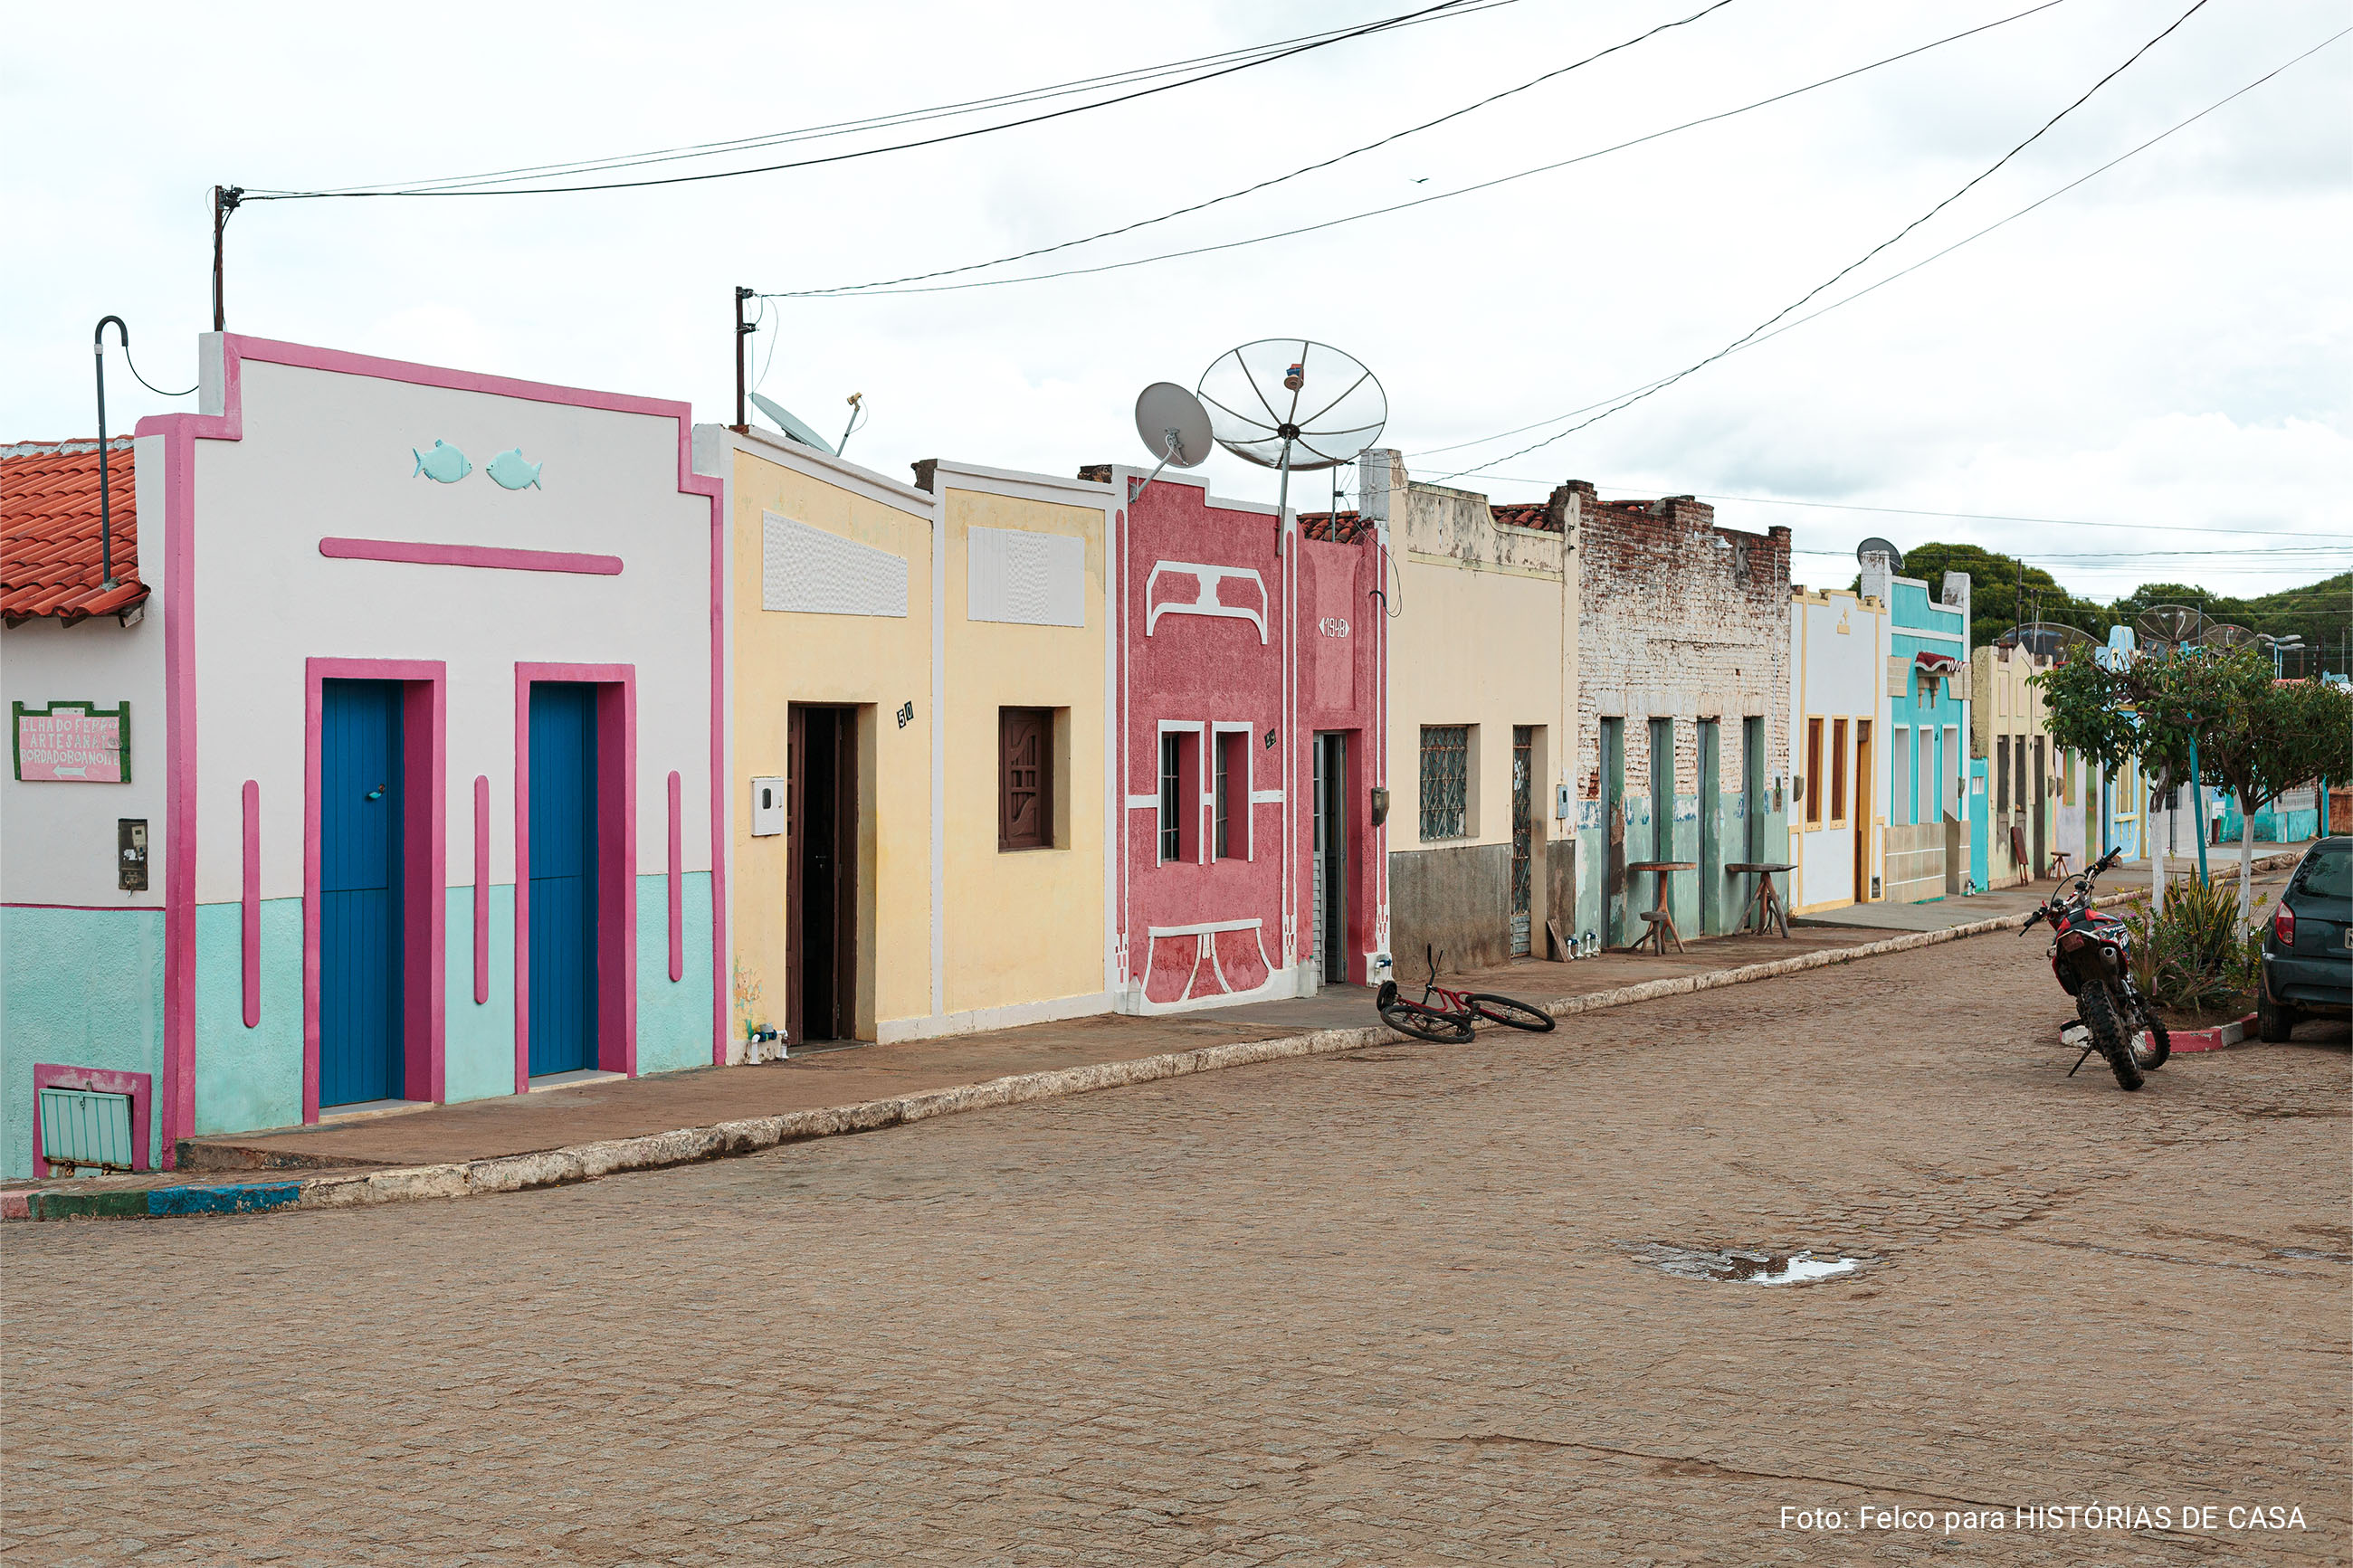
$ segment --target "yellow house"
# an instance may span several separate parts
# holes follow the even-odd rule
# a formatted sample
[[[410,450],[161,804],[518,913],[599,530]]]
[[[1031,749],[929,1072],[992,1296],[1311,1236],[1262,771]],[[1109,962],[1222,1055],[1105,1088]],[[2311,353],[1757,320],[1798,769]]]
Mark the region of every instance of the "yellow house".
[[[1104,832],[1109,773],[1105,717],[1111,674],[1104,564],[1108,486],[934,461],[922,463],[913,487],[765,430],[706,426],[696,428],[696,468],[723,480],[732,542],[726,595],[733,1060],[765,1060],[811,1042],[907,1039],[1103,1012],[1111,1007]]]

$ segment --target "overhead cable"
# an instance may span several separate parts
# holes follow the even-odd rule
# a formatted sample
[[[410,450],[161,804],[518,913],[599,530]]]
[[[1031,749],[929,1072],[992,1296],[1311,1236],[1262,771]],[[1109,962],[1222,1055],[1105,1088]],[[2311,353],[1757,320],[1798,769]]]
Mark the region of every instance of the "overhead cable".
[[[1894,273],[1740,345],[1743,353],[1862,298],[1980,239],[2151,148],[2347,37],[2353,29],[2348,26],[2162,132],[2022,207]],[[1429,456],[1481,445],[1546,426],[1665,384],[1664,377],[1559,415],[1485,437],[1411,452],[1407,457]],[[2002,521],[2045,521],[2066,520],[1999,519]],[[2083,524],[2086,526],[2137,527],[2126,524]],[[1492,464],[1461,472],[1480,473]],[[1512,482],[1543,483],[1547,481],[1527,479]],[[1733,500],[1756,500],[1764,498],[1726,497]],[[1827,503],[1785,502],[1793,505]],[[1934,513],[1923,515],[1969,515]]]
[[[988,260],[877,281],[810,289],[782,291],[779,298],[825,297],[883,289],[1008,264],[1086,245],[1191,215],[1312,174],[1472,113],[1637,45],[1667,31],[1690,25],[1731,4],[1735,0],[1715,0],[1689,16],[1662,23],[1644,32],[1437,117],[1294,170],[1171,211],[1086,236]]]
[[[338,199],[464,197],[575,194],[700,183],[838,163],[941,144],[1052,121],[1191,86],[1461,8],[1472,0],[1439,0],[1438,4],[1185,77],[1108,98],[1016,119],[887,145],[752,167],[629,180],[569,184],[420,187],[263,192],[248,189],[244,201]]]
[[[1656,384],[1547,437],[1471,469],[1458,470],[1440,479],[1457,478],[1498,465],[1559,440],[1651,396],[1756,340],[1783,319],[1913,232],[2014,159],[2205,6],[2211,0],[2192,0],[2190,6],[2009,152],[1917,217],[1732,342]]]
[[[1461,187],[1338,217],[1237,240],[1210,244],[1115,262],[1008,278],[894,287],[876,283],[849,287],[853,292],[822,291],[834,298],[860,298],[951,291],[1036,282],[1109,272],[1240,248],[1323,231],[1481,192],[1599,158],[1790,99],[2050,9],[2064,0],[2044,0],[2028,9],[1756,101],[1570,157]]]

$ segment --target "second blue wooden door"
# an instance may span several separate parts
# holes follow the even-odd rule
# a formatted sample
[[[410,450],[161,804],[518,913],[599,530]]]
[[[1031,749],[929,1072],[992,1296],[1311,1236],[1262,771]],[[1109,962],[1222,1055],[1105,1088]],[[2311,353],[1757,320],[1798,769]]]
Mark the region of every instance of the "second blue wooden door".
[[[597,736],[596,688],[584,683],[534,683],[530,700],[530,796],[529,1073],[533,1076],[594,1068],[598,1065],[597,867]]]
[[[319,1097],[322,1107],[402,1097],[404,1084],[404,866],[403,688],[398,682],[331,679],[322,682],[320,891]]]

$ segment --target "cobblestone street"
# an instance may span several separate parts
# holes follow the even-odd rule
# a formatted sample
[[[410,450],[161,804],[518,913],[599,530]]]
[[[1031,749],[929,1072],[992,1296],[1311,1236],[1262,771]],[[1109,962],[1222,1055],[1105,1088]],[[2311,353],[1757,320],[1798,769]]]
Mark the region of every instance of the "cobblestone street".
[[[13,1226],[5,1233],[6,1563],[1428,1563],[1918,1561],[2067,1563],[2347,1562],[2352,1153],[2344,1026],[2306,1025],[2296,1043],[2178,1057],[2134,1096],[2055,1043],[2065,1008],[2033,942],[2000,935],[1567,1020],[1556,1035],[1395,1046],[955,1117],[726,1162],[513,1196],[260,1218]],[[1648,1245],[1834,1252],[1867,1259],[1856,1273],[1799,1288],[1690,1281],[1634,1260]],[[2088,1504],[2169,1510],[2173,1527],[2084,1529],[2065,1510]],[[1862,1507],[1889,1510],[1928,1510],[1928,1528],[1856,1528]],[[1782,1509],[1840,1510],[1842,1531],[1782,1529]],[[2250,1509],[2300,1509],[2304,1528],[2231,1528]],[[2058,1507],[2058,1526],[2020,1528],[2013,1509]],[[2213,1528],[2180,1529],[2183,1505],[2212,1506]],[[1945,1517],[1997,1509],[2005,1529]]]

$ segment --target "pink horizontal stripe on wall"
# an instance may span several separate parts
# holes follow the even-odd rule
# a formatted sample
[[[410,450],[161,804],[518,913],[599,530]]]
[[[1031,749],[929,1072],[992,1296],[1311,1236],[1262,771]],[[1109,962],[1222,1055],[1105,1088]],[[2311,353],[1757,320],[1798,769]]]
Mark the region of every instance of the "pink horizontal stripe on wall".
[[[241,940],[243,1023],[248,1029],[258,1026],[261,1015],[259,968],[260,937],[259,811],[258,781],[248,779],[242,785],[243,857]]]
[[[490,875],[489,783],[486,775],[478,775],[473,784],[474,848],[473,952],[473,999],[477,1005],[486,1004],[489,997],[489,909]]]
[[[427,564],[617,576],[623,570],[622,559],[611,555],[427,542],[326,537],[318,542],[320,553],[325,557]]]

